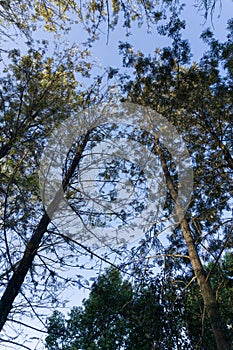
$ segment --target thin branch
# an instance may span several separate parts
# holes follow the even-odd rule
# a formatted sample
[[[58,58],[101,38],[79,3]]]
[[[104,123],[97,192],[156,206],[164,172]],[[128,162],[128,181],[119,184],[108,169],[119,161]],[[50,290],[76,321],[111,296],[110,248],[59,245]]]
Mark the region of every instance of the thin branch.
[[[185,290],[189,288],[189,287],[197,277],[195,275],[182,290],[176,298],[174,302],[176,302],[178,298],[179,298],[181,294],[183,294]]]
[[[8,343],[19,346],[25,349],[30,350],[32,349],[24,345],[17,342],[11,341],[13,340],[8,340],[1,338],[0,337],[0,341],[7,343]]]
[[[227,244],[229,239],[230,239],[233,229],[233,225],[232,225],[228,233],[225,241],[222,247],[216,260],[215,261],[215,262],[208,274],[206,278],[206,280],[207,282],[209,278],[218,263],[219,259],[220,259],[223,252]]]
[[[185,258],[190,260],[190,257],[188,255],[178,254],[158,254],[156,255],[147,257],[144,259],[151,259],[159,257],[168,257],[181,258]]]
[[[73,239],[72,238],[65,235],[61,233],[56,233],[56,235],[57,235],[64,238],[67,242],[67,240],[77,245],[89,253],[90,255],[95,257],[111,266],[117,269],[125,274],[127,274],[131,276],[133,276],[132,274],[121,269],[121,268],[110,261],[94,252],[89,248]]]
[[[22,322],[17,320],[11,319],[8,318],[7,321],[8,321],[19,324],[20,325],[24,326],[33,330],[43,333],[48,334],[48,332],[44,330],[34,327]]]

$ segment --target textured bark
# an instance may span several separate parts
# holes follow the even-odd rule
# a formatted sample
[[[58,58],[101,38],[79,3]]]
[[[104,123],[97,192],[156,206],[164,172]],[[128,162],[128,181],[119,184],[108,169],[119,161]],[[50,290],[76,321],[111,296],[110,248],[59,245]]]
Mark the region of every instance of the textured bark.
[[[47,228],[51,220],[50,219],[46,212],[41,219],[39,224],[31,238],[28,243],[23,256],[19,264],[8,283],[7,287],[0,301],[0,332],[3,327],[12,308],[14,300],[18,294],[23,283],[26,275],[31,267],[33,261],[38,249],[42,238],[44,234],[47,230]]]
[[[42,217],[39,223],[32,236],[28,242],[23,256],[18,265],[15,269],[12,276],[9,281],[5,291],[2,296],[0,303],[0,331],[1,331],[7,320],[9,314],[13,306],[13,303],[19,292],[23,284],[25,278],[30,268],[32,267],[33,261],[36,255],[42,239],[47,230],[48,226],[51,221],[51,217],[56,211],[67,187],[72,176],[81,159],[83,150],[84,150],[89,138],[89,133],[87,133],[78,152],[76,154],[69,169],[65,178],[62,183],[60,190],[57,191],[53,200],[50,204],[46,213]]]
[[[222,319],[220,313],[218,305],[212,289],[206,275],[191,234],[191,231],[187,220],[188,219],[184,218],[180,220],[180,224],[182,232],[189,254],[190,261],[192,265],[194,273],[196,277],[207,312],[215,339],[218,350],[231,350],[231,346],[230,341],[228,338],[228,333],[227,328]],[[178,194],[176,190],[166,162],[165,154],[159,144],[159,141],[156,137],[155,142],[155,152],[159,155],[162,167],[166,180],[167,186],[170,192],[171,196],[173,200],[176,204],[176,210],[179,218],[179,212],[182,212],[182,209],[179,204],[177,200]]]
[[[189,253],[190,260],[192,264],[193,270],[197,280],[206,309],[210,322],[215,339],[218,350],[231,350],[231,345],[228,339],[227,334],[227,329],[221,317],[216,299],[213,292],[209,282],[206,277],[206,275],[201,262],[191,234],[190,228],[186,219],[182,219],[181,226],[182,231]]]

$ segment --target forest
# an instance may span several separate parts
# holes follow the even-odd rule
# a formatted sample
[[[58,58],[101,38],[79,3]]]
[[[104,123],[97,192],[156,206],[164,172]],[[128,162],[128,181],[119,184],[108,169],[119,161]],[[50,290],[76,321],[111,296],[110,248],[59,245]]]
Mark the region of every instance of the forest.
[[[193,0],[192,4],[175,0],[82,0],[0,0],[0,230],[0,349],[60,350],[231,350],[233,346],[233,146],[233,119],[232,115],[233,89],[233,37],[232,0]],[[187,29],[193,16],[203,23],[198,34],[201,44],[198,54],[193,51],[194,43],[187,37]],[[225,40],[219,39],[214,27],[221,19]],[[118,55],[110,48],[116,37]],[[228,9],[229,18],[223,18],[224,6]],[[190,16],[186,19],[183,14],[188,6]],[[103,63],[96,55],[96,50],[101,52]],[[150,51],[143,49],[148,40]],[[120,63],[112,64],[116,58]]]

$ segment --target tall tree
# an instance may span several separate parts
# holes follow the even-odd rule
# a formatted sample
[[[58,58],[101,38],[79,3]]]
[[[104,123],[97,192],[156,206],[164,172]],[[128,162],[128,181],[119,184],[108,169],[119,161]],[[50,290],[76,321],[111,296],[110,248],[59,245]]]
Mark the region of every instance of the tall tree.
[[[211,328],[198,286],[195,282],[187,288],[183,294],[177,295],[178,286],[182,279],[185,284],[190,280],[189,272],[179,278],[176,285],[173,277],[173,284],[169,283],[169,278],[163,279],[161,275],[147,282],[131,283],[127,280],[122,279],[119,270],[110,268],[104,275],[99,276],[92,286],[88,299],[83,300],[82,306],[73,308],[66,319],[61,312],[55,311],[48,319],[46,343],[46,349],[51,350],[59,349],[66,350],[78,348],[85,349],[139,349],[143,348],[148,350],[162,348],[171,350],[175,349],[216,349],[215,340],[211,333]],[[219,265],[224,268],[215,270],[210,278],[213,289],[217,294],[225,317],[228,321],[231,326],[233,309],[232,298],[232,255],[227,255]],[[213,267],[212,263],[205,266],[209,270]]]
[[[81,70],[81,74],[86,72],[85,67],[74,70],[75,58],[68,49],[61,55],[46,58],[46,47],[42,47],[39,54],[38,50],[30,49],[27,55],[21,56],[17,50],[10,51],[9,56],[12,61],[5,70],[5,74],[1,79],[1,118],[0,122],[1,130],[0,148],[1,166],[1,212],[1,287],[2,295],[0,303],[0,328],[2,329],[7,319],[11,319],[10,312],[16,297],[21,295],[21,300],[15,310],[22,314],[26,311],[23,306],[26,299],[28,307],[34,308],[29,300],[31,292],[36,288],[42,288],[39,299],[47,298],[54,299],[53,291],[48,293],[48,285],[55,282],[56,276],[54,265],[55,262],[52,257],[55,245],[60,246],[58,242],[52,242],[56,239],[48,234],[56,231],[54,227],[49,227],[51,220],[41,204],[38,180],[38,170],[42,149],[50,130],[63,120],[69,117],[83,102],[83,95],[76,92],[78,83],[73,75]],[[24,290],[23,283],[29,271],[31,276],[27,283],[28,287]],[[44,250],[51,250],[51,261],[47,260]],[[62,257],[58,258],[59,246],[56,253],[56,262],[62,264]],[[64,189],[69,181],[69,175],[64,180],[63,185]],[[57,279],[68,281],[70,280],[61,276]],[[58,192],[55,201],[60,201]],[[56,210],[56,204],[51,210]],[[86,141],[82,140],[84,146]],[[78,162],[78,158],[73,162]],[[42,251],[38,255],[38,250]],[[41,273],[43,282],[41,283]]]
[[[38,316],[35,305],[42,305],[42,301],[57,301],[57,294],[66,284],[81,283],[79,277],[70,278],[57,271],[65,266],[77,266],[77,259],[86,253],[99,258],[95,250],[91,250],[60,231],[50,220],[66,190],[71,198],[72,208],[80,218],[90,219],[91,225],[101,227],[106,217],[86,210],[85,201],[77,195],[77,188],[74,184],[82,159],[92,152],[94,144],[102,142],[107,133],[117,132],[114,125],[94,129],[79,138],[69,154],[63,169],[63,180],[60,189],[56,192],[47,213],[39,200],[37,173],[43,146],[47,144],[49,131],[62,121],[80,111],[84,107],[97,103],[101,86],[101,78],[97,77],[93,88],[86,92],[78,91],[77,72],[89,77],[89,63],[86,57],[88,53],[87,46],[81,52],[74,49],[67,50],[61,55],[55,55],[50,59],[40,46],[37,51],[31,42],[29,52],[21,57],[17,50],[9,51],[9,57],[12,61],[2,74],[0,99],[1,103],[0,137],[1,179],[1,234],[0,242],[2,275],[1,273],[0,329],[8,322],[23,323],[15,316],[28,314],[28,307]],[[182,40],[177,29],[182,24],[173,13],[171,23],[159,30],[174,39],[173,47],[164,49],[155,59],[145,58],[141,52],[136,56],[128,45],[121,45],[122,50],[126,48],[124,64],[136,70],[136,80],[127,82],[124,93],[132,101],[148,105],[169,119],[183,135],[191,153],[195,168],[195,195],[186,217],[171,237],[172,245],[167,253],[173,255],[174,249],[180,248],[183,255],[188,256],[192,260],[195,276],[200,284],[204,301],[220,348],[224,350],[225,335],[215,318],[220,319],[209,281],[210,276],[205,274],[202,261],[206,255],[216,266],[225,248],[231,248],[232,219],[226,220],[224,215],[229,212],[231,196],[230,184],[232,173],[231,141],[232,67],[232,35],[225,44],[218,43],[207,31],[203,37],[210,42],[211,50],[203,58],[199,65],[188,65],[190,56],[187,42]],[[114,27],[123,12],[125,27],[129,29],[133,20],[141,21],[141,9],[150,24],[164,17],[163,12],[151,3],[136,2],[136,11],[133,4],[113,2],[112,20],[109,16],[108,2],[87,2],[84,12],[73,2],[34,1],[30,2],[7,1],[0,3],[1,26],[5,39],[12,24],[24,32],[31,40],[33,27],[42,17],[48,30],[65,27],[65,12],[75,10],[88,32],[88,45],[97,38],[102,23],[107,19],[107,28]],[[98,190],[110,202],[114,202],[120,172],[129,175],[135,188],[144,181],[143,172],[137,167],[115,159],[110,163],[105,163],[103,172],[99,175],[104,186]],[[154,150],[160,157],[169,187],[166,211],[170,211],[177,195],[177,174],[168,152],[161,147],[158,139],[153,139]],[[123,211],[113,218],[125,223],[130,216],[142,211],[144,203],[136,200],[130,203],[133,210]],[[152,142],[140,132],[129,131],[143,143]],[[219,66],[220,61],[224,64],[227,74],[222,78]],[[183,232],[187,245],[181,245]],[[114,75],[115,70],[109,70],[109,77]],[[164,5],[170,7],[171,1],[166,1]],[[76,194],[72,198],[72,189]],[[108,186],[111,181],[111,191]]]
[[[161,285],[159,279],[146,285],[142,283],[133,286],[129,281],[123,280],[117,269],[110,269],[104,275],[100,276],[92,286],[88,299],[84,300],[82,307],[76,307],[72,309],[67,320],[66,320],[63,314],[56,311],[49,319],[48,326],[48,335],[46,339],[46,349],[51,350],[59,349],[64,350],[79,348],[86,349],[117,349],[138,350],[142,348],[148,350],[160,348],[173,349],[176,345],[178,349],[191,349],[190,345],[182,335],[181,324],[179,323],[181,314],[177,302],[175,307],[169,301],[164,299],[164,305],[160,304],[161,292]],[[167,291],[170,293],[170,299],[175,296],[175,289],[170,287]]]
[[[217,263],[226,247],[232,247],[232,219],[225,219],[225,215],[230,214],[232,170],[232,158],[230,149],[232,145],[232,117],[231,113],[232,101],[232,76],[229,59],[229,49],[232,45],[232,24],[229,25],[230,33],[226,44],[220,44],[214,39],[210,40],[212,50],[204,56],[199,65],[195,64],[188,67],[190,56],[189,47],[186,41],[181,38],[180,29],[185,25],[180,20],[173,17],[168,26],[161,27],[161,32],[171,37],[174,41],[171,48],[165,48],[154,58],[144,57],[142,53],[133,53],[127,44],[120,45],[124,55],[123,59],[126,66],[135,67],[135,80],[128,81],[124,87],[128,98],[135,102],[151,106],[173,123],[184,137],[192,157],[195,171],[193,200],[184,219],[179,219],[179,226],[171,237],[172,244],[170,249],[173,250],[177,241],[174,237],[184,237],[184,251],[188,255],[193,268],[194,275],[198,282],[216,341],[218,349],[230,349],[231,345],[227,335],[228,331],[221,318],[217,302],[212,289],[202,261],[203,254]],[[155,138],[155,152],[159,155],[172,202],[177,203],[179,212],[179,204],[177,200],[176,175],[171,168],[167,152],[161,145],[158,138]],[[222,78],[219,66],[225,62],[226,76]],[[211,39],[211,33],[207,32],[203,37]]]

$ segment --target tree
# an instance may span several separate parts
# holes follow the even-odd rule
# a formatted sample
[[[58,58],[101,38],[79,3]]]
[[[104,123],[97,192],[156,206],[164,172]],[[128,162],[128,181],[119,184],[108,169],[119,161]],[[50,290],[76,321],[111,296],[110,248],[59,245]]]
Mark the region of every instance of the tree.
[[[187,68],[190,57],[189,47],[186,41],[181,39],[180,30],[185,25],[174,17],[170,22],[169,26],[162,27],[161,31],[174,39],[172,48],[165,48],[154,58],[144,58],[142,53],[133,53],[126,44],[121,45],[125,65],[135,69],[135,80],[130,80],[124,85],[127,98],[152,107],[165,116],[180,130],[186,141],[193,160],[195,172],[194,185],[194,198],[184,219],[179,219],[179,226],[171,237],[171,252],[175,246],[173,237],[183,235],[184,241],[184,254],[188,254],[194,274],[199,286],[215,337],[218,349],[231,349],[226,328],[221,320],[217,302],[205,271],[202,261],[203,247],[209,259],[213,259],[217,263],[226,247],[232,247],[231,239],[232,233],[232,219],[224,219],[223,212],[229,212],[229,207],[232,196],[230,187],[232,172],[232,157],[230,152],[232,141],[231,136],[232,130],[231,113],[227,106],[232,106],[232,76],[229,61],[229,48],[232,44],[232,33],[228,37],[228,41],[222,45],[214,39],[210,40],[211,51],[204,56],[199,65],[195,64]],[[155,150],[159,155],[169,190],[169,194],[173,202],[177,202],[176,177],[169,165],[169,156],[159,143],[159,139],[155,139]],[[226,77],[222,77],[218,66],[226,60]],[[211,39],[211,33],[207,32],[203,37]],[[229,29],[232,31],[232,25],[230,21]],[[220,244],[219,236],[224,243]],[[201,238],[205,236],[205,244]]]
[[[170,9],[174,10],[175,6],[180,3],[177,1],[167,0],[159,1],[157,4],[152,1],[143,2],[136,0],[133,2],[123,2],[118,0],[108,1],[87,1],[80,3],[74,0],[62,0],[56,1],[52,0],[8,1],[0,1],[0,33],[7,37],[13,36],[13,32],[9,33],[9,28],[13,29],[22,33],[28,38],[32,38],[32,33],[40,26],[42,21],[45,31],[61,33],[61,31],[67,32],[75,23],[81,24],[86,32],[88,36],[87,40],[89,44],[98,38],[101,32],[103,24],[106,25],[108,36],[110,31],[118,25],[121,19],[123,19],[123,26],[129,34],[134,21],[140,26],[145,22],[149,30],[168,13]],[[221,0],[195,0],[194,4],[204,15],[206,19],[210,13],[212,17],[217,3],[221,4]]]
[[[207,316],[205,307],[202,300],[200,292],[196,283],[194,282],[186,292],[186,295],[184,303],[186,310],[184,313],[185,322],[187,329],[187,333],[192,340],[191,342],[198,345],[198,349],[208,349],[206,348],[216,349],[214,338],[211,333],[211,326]],[[232,329],[232,314],[233,310],[232,293],[232,254],[226,254],[224,258],[218,264],[217,268],[213,269],[214,265],[210,263],[205,267],[210,275],[210,282],[218,303],[220,307],[221,313],[228,327]],[[231,343],[233,335],[231,331]]]
[[[112,268],[102,275],[92,284],[89,298],[83,301],[82,306],[72,308],[67,318],[60,312],[56,311],[48,318],[46,345],[47,350],[92,349],[139,349],[143,348],[148,350],[160,348],[169,349],[216,349],[215,341],[211,331],[211,326],[206,313],[201,294],[196,282],[191,284],[180,297],[177,293],[178,285],[171,285],[167,276],[165,280],[160,276],[145,285],[140,283],[133,284],[126,280],[122,280],[119,270]],[[232,298],[232,255],[227,255],[220,263],[224,271],[224,276],[221,269],[215,270],[210,279],[211,284],[223,311],[225,320],[231,326],[233,309]],[[183,280],[184,284],[188,283],[190,277],[189,273],[184,276],[180,276],[178,281]],[[207,270],[211,270],[213,263],[206,265]]]
[[[1,164],[1,228],[2,232],[1,241],[1,249],[2,255],[1,264],[1,285],[2,295],[0,305],[0,318],[1,330],[8,317],[16,296],[20,294],[22,298],[18,305],[18,314],[24,314],[24,299],[34,309],[29,300],[32,289],[42,287],[39,299],[48,298],[47,287],[57,278],[52,265],[48,266],[49,262],[44,255],[43,250],[50,250],[54,238],[48,237],[54,228],[49,229],[50,219],[42,207],[39,193],[37,172],[42,149],[50,130],[58,123],[70,116],[73,111],[83,104],[82,93],[77,96],[76,89],[78,84],[74,76],[74,67],[75,59],[72,55],[72,51],[65,50],[64,56],[54,55],[53,58],[46,57],[46,45],[39,52],[31,48],[27,55],[20,56],[20,54],[16,49],[8,53],[12,61],[1,80],[1,144],[0,148]],[[29,271],[31,276],[27,290],[22,289],[23,282]],[[41,247],[41,243],[44,247],[41,251],[41,255],[35,259],[35,255]],[[54,299],[54,295],[50,293],[50,299]],[[43,283],[40,284],[42,274]],[[44,238],[46,231],[48,236]],[[37,260],[34,265],[33,260]]]
[[[122,279],[119,270],[115,269],[109,269],[105,274],[101,276],[93,283],[88,299],[83,301],[83,307],[74,307],[71,311],[67,320],[62,313],[55,311],[49,319],[48,326],[48,335],[46,339],[46,348],[49,350],[62,349],[60,350],[77,349],[117,349],[138,350],[142,348],[148,350],[160,348],[173,349],[176,344],[178,349],[191,349],[191,345],[182,338],[182,333],[179,321],[180,314],[177,303],[177,309],[169,310],[170,305],[168,299],[163,306],[160,301],[161,295],[161,285],[158,278],[152,284],[144,285],[133,285],[128,281]],[[169,288],[170,298],[175,295],[175,291]],[[182,340],[182,346],[176,339]]]
[[[24,324],[19,317],[33,313],[40,318],[35,306],[49,305],[48,301],[58,303],[57,295],[64,286],[83,283],[79,277],[69,278],[58,270],[68,266],[77,267],[79,258],[85,254],[109,263],[107,256],[100,256],[95,248],[92,249],[77,241],[54,225],[51,218],[66,192],[74,211],[84,224],[89,219],[95,228],[104,224],[105,216],[86,210],[84,197],[79,197],[80,191],[74,186],[81,162],[93,149],[95,144],[100,144],[107,134],[121,132],[113,125],[92,129],[80,137],[70,151],[63,169],[63,180],[46,213],[39,197],[37,173],[43,147],[48,141],[49,132],[67,118],[79,114],[83,108],[97,105],[101,99],[108,100],[109,94],[101,94],[101,77],[96,78],[88,91],[83,91],[78,83],[77,73],[90,77],[90,66],[87,47],[96,37],[101,24],[107,17],[107,27],[115,26],[119,15],[123,11],[126,29],[130,27],[131,21],[135,19],[141,21],[139,14],[134,12],[132,4],[113,3],[113,24],[108,22],[109,11],[103,12],[103,6],[107,7],[109,2],[99,3],[87,3],[84,16],[77,10],[81,21],[86,26],[89,37],[83,51],[72,48],[59,55],[48,56],[43,47],[36,47],[35,42],[28,42],[29,52],[21,57],[17,50],[9,51],[10,65],[2,72],[1,85],[1,135],[0,139],[1,175],[1,262],[2,272],[1,277],[0,328],[10,323]],[[194,198],[185,218],[171,236],[171,245],[165,253],[174,257],[178,248],[185,259],[190,259],[197,279],[201,287],[203,297],[219,347],[224,348],[226,330],[221,331],[219,312],[208,277],[205,273],[202,262],[206,254],[216,267],[224,251],[232,248],[232,219],[226,220],[225,215],[229,213],[231,194],[230,183],[232,176],[231,136],[232,72],[232,37],[230,33],[226,43],[219,44],[208,30],[202,37],[210,43],[210,52],[206,53],[200,63],[189,65],[190,55],[187,42],[181,38],[179,30],[184,24],[177,18],[175,9],[167,25],[159,28],[160,32],[174,39],[172,47],[163,49],[156,59],[145,58],[141,52],[135,55],[129,45],[121,44],[121,49],[125,50],[124,64],[134,69],[136,73],[135,80],[116,75],[116,70],[108,70],[107,83],[111,77],[119,77],[119,81],[125,83],[122,91],[128,100],[150,106],[169,119],[184,136],[194,163],[195,173],[195,187]],[[50,30],[63,25],[64,13],[73,9],[74,2],[59,3],[51,2],[8,2],[0,2],[3,34],[8,36],[4,26],[16,26],[32,39],[31,27],[42,17]],[[120,172],[131,177],[132,185],[143,184],[145,174],[137,167],[115,159],[110,164],[106,163],[98,181],[104,185],[98,190],[110,203],[114,202]],[[154,152],[160,157],[169,187],[165,209],[167,216],[171,212],[177,197],[178,178],[176,169],[167,150],[162,147],[158,139],[153,139],[137,130],[128,132],[127,137],[133,137],[145,144],[152,143]],[[146,262],[147,245],[157,249],[155,235],[159,233],[159,226],[154,226],[150,232],[146,232],[146,238],[136,252],[142,252]],[[125,223],[134,214],[143,210],[143,201],[134,200],[130,204],[132,210],[124,210],[118,215],[114,214],[114,220],[120,220]],[[150,23],[164,17],[152,4],[136,2],[138,13],[142,7]],[[124,247],[116,252],[121,256],[131,258],[131,253]],[[226,76],[221,77],[219,63],[224,65]],[[16,343],[15,339],[3,338],[1,340]],[[111,182],[111,191],[102,188]],[[143,259],[140,255],[134,254],[133,259]],[[173,270],[183,267],[183,261]],[[187,243],[182,244],[182,233]],[[166,1],[167,7],[172,2]],[[145,268],[145,262],[140,266]]]

